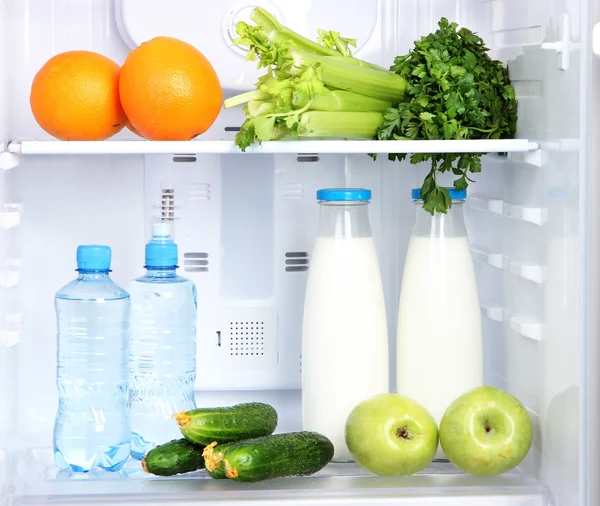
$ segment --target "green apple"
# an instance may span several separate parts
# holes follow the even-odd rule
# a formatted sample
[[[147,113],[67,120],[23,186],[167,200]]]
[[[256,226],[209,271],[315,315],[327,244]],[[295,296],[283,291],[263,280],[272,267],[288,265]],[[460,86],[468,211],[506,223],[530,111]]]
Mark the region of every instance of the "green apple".
[[[347,447],[358,464],[373,474],[384,476],[407,475],[413,474],[427,467],[435,456],[438,445],[438,430],[436,422],[430,413],[418,403],[406,397],[395,394],[382,394],[371,398],[356,406],[350,414],[346,422],[345,433]]]
[[[456,399],[447,409],[440,424],[440,441],[445,454],[454,465],[464,471],[475,475],[492,476],[507,472],[521,463],[530,449],[533,432],[532,421],[524,405],[512,395],[498,388],[483,386],[474,389]]]

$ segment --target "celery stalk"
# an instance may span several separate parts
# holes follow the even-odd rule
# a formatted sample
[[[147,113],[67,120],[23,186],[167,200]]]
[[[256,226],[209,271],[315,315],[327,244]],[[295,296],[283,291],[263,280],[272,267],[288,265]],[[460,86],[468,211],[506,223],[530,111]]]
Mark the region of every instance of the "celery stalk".
[[[313,65],[320,64],[321,68],[321,78],[323,83],[331,87],[389,101],[396,102],[403,99],[407,84],[404,78],[394,73],[374,70],[348,64],[328,57],[315,55],[292,47],[288,52],[293,60],[293,65],[288,72],[293,75],[300,74]]]
[[[248,101],[246,112],[249,117],[255,117],[269,114],[275,111],[278,105],[274,102]]]
[[[268,93],[258,89],[238,95],[225,100],[224,102],[224,106],[226,109],[241,105],[250,101],[262,101],[270,99],[271,95]]]
[[[338,112],[382,112],[391,107],[392,107],[392,102],[366,96],[351,92],[340,90],[336,90],[331,92],[314,96],[311,101],[310,97],[302,93],[294,93],[292,102],[295,107],[302,107],[311,102],[309,109],[315,111]]]
[[[371,139],[375,137],[378,129],[383,123],[383,114],[376,112],[332,112],[310,111],[303,114],[298,125],[298,134],[302,137],[322,137],[356,139],[362,138],[367,139]]]
[[[284,26],[271,14],[261,7],[256,7],[252,12],[250,16],[251,20],[255,22],[257,26],[261,27],[268,39],[273,44],[282,44],[291,41],[295,47],[317,55],[332,57],[349,64],[377,70],[388,70],[381,67],[359,59],[347,54],[348,51],[343,52],[320,44],[313,41]],[[353,40],[351,39],[342,39],[343,40]]]
[[[258,26],[262,28],[271,42],[277,44],[292,41],[296,47],[300,48],[318,55],[328,55],[330,56],[339,55],[340,53],[333,49],[325,47],[305,37],[282,25],[274,16],[264,9],[260,7],[256,7],[252,12],[250,16],[251,20]]]
[[[344,56],[339,54],[337,55],[333,55],[331,56],[327,55],[328,57],[345,63],[357,66],[370,69],[389,73],[389,69],[380,66],[372,63],[349,56]]]

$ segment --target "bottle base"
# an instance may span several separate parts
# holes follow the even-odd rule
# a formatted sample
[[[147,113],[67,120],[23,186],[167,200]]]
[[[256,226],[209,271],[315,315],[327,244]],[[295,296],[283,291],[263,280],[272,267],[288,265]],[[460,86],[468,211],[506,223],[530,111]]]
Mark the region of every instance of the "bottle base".
[[[149,452],[157,446],[156,442],[147,441],[144,437],[134,431],[132,434],[131,448],[131,452],[130,454],[133,459],[141,461]]]
[[[118,472],[123,468],[129,459],[130,444],[120,446],[108,447],[105,452],[100,454],[90,455],[83,452],[73,452],[66,457],[63,452],[55,448],[54,455],[56,464],[59,469],[76,473],[86,473],[97,467],[108,472]]]

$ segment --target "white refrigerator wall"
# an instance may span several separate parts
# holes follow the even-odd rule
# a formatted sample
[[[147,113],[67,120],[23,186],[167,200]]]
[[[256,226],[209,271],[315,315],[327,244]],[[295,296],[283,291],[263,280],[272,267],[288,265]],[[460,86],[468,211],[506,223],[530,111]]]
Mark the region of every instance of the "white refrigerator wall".
[[[300,153],[292,155],[86,156],[24,157],[18,167],[0,173],[0,502],[7,486],[16,497],[28,494],[27,469],[41,469],[39,481],[54,480],[52,461],[39,464],[39,455],[49,455],[56,404],[55,373],[56,340],[53,294],[74,276],[76,245],[101,242],[113,248],[113,278],[124,287],[143,271],[143,252],[153,218],[173,211],[182,273],[195,281],[198,289],[198,402],[212,404],[248,399],[271,400],[281,412],[287,428],[299,428],[301,323],[304,288],[318,212],[314,191],[323,186],[364,186],[374,190],[371,218],[382,267],[390,327],[390,356],[395,356],[395,320],[405,252],[415,212],[409,191],[423,181],[427,168],[373,160],[363,155],[325,155]],[[559,506],[579,505],[586,485],[585,404],[588,300],[584,281],[586,273],[587,202],[579,196],[590,178],[581,151],[587,148],[582,127],[589,104],[583,102],[589,52],[580,34],[583,0],[409,0],[289,2],[271,0],[268,4],[295,28],[311,36],[317,26],[336,29],[367,42],[358,55],[386,65],[408,50],[416,38],[433,30],[442,15],[480,32],[498,58],[508,61],[520,104],[519,137],[543,142],[543,150],[532,154],[487,157],[466,209],[477,272],[484,320],[486,382],[510,390],[526,404],[537,427],[534,448],[521,469],[544,483]],[[0,0],[0,20],[6,42],[0,46],[0,144],[9,140],[50,139],[34,122],[29,107],[29,86],[36,71],[54,54],[71,49],[96,50],[122,63],[130,46],[158,33],[181,37],[209,52],[229,94],[253,82],[253,67],[224,43],[234,2],[221,2],[214,23],[206,19],[215,3],[184,0],[142,2],[121,0]],[[241,119],[240,111],[224,111],[205,139],[231,139]],[[583,45],[572,50],[566,70],[559,54],[540,45],[561,40],[568,25],[571,39]],[[136,138],[124,130],[118,139]],[[11,466],[3,464],[6,449]]]

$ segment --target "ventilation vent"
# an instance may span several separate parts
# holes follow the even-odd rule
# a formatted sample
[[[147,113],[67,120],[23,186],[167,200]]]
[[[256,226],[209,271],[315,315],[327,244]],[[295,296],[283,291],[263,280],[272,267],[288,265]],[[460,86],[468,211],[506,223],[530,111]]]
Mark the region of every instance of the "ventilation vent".
[[[180,163],[192,163],[197,161],[197,160],[196,156],[190,155],[183,155],[179,156],[174,156],[173,158],[173,162]]]
[[[211,199],[211,185],[208,183],[192,183],[189,190],[190,200],[195,201],[207,201]]]
[[[284,195],[285,199],[294,200],[299,200],[303,199],[304,195],[304,188],[302,183],[286,183],[284,187]]]
[[[286,272],[303,272],[308,271],[309,267],[309,254],[306,252],[287,252],[285,255],[285,268]]]
[[[303,155],[298,155],[297,160],[298,162],[303,163],[311,163],[318,162],[320,159],[318,155],[319,154],[301,154]]]
[[[224,129],[225,132],[239,132],[241,129],[241,127],[231,126],[226,126]]]
[[[184,253],[184,271],[192,273],[203,273],[209,271],[209,266],[208,253],[198,252],[194,252],[190,253]]]
[[[229,352],[230,356],[259,357],[264,356],[265,349],[264,334],[265,321],[231,321],[229,326],[230,338],[230,347]]]

